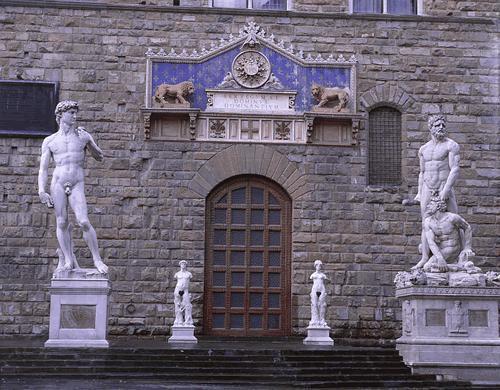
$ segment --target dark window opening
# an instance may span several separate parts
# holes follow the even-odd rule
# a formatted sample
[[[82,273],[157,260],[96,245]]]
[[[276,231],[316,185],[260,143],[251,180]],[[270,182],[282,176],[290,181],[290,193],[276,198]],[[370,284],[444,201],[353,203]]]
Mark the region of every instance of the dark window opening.
[[[380,107],[373,110],[369,113],[369,131],[368,154],[369,158],[368,165],[368,184],[373,185],[401,185],[401,113],[396,109],[389,107]]]
[[[0,135],[46,136],[56,131],[56,125],[54,112],[58,97],[58,87],[57,83],[37,81],[0,80]]]

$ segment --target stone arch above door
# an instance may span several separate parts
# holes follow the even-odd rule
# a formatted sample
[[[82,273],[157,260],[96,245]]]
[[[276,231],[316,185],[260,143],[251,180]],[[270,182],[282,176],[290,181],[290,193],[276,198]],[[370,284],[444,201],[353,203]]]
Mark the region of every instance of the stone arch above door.
[[[211,190],[218,184],[227,179],[234,176],[246,174],[260,175],[273,180],[280,184],[287,192],[294,199],[310,191],[310,186],[306,182],[305,177],[299,170],[297,163],[290,161],[286,155],[276,150],[272,147],[258,144],[237,144],[231,146],[215,155],[202,166],[195,175],[189,184],[189,188],[205,198]]]
[[[381,105],[390,106],[397,109],[402,112],[408,112],[413,106],[415,102],[415,99],[396,84],[392,83],[383,83],[385,84],[380,84],[372,88],[361,95],[359,100],[361,109],[368,111]]]

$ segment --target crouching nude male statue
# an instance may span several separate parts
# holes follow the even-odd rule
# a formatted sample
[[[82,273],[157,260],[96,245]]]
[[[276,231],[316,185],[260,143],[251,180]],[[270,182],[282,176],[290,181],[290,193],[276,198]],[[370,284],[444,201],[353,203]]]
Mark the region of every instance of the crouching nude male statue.
[[[315,271],[310,277],[311,280],[313,280],[313,286],[310,294],[311,298],[311,318],[309,326],[315,326],[326,327],[327,325],[325,318],[326,312],[326,297],[327,295],[325,286],[324,281],[328,279],[326,275],[322,272],[322,264],[321,260],[316,260],[314,263]]]
[[[94,264],[100,274],[108,273],[108,268],[103,262],[100,256],[96,234],[88,219],[86,198],[84,192],[84,166],[85,152],[89,151],[94,158],[100,162],[103,158],[103,152],[97,145],[90,134],[81,127],[76,127],[76,118],[78,110],[78,103],[74,101],[62,101],[56,106],[55,115],[60,130],[44,139],[42,146],[42,151],[38,178],[39,196],[42,203],[55,210],[56,220],[56,233],[59,246],[58,250],[59,262],[56,272],[66,270],[78,269],[79,267],[73,252],[73,245],[71,235],[71,226],[69,222],[68,205],[71,206],[77,221],[83,232],[83,237],[91,252]],[[55,166],[50,187],[50,196],[46,191],[49,165],[51,158],[55,161]]]
[[[175,318],[174,325],[178,326],[187,325],[193,325],[192,312],[192,307],[189,290],[189,284],[192,274],[187,269],[187,263],[184,259],[179,262],[180,269],[174,276],[177,282],[174,292],[174,300]]]
[[[427,217],[424,221],[423,226],[426,242],[432,253],[432,255],[423,266],[424,271],[429,272],[466,271],[470,273],[478,272],[478,270],[468,258],[475,255],[471,248],[472,235],[472,231],[470,226],[462,217],[457,214],[446,211],[447,206],[445,201],[438,198],[432,198],[428,204],[427,209]]]
[[[420,168],[420,172],[418,180],[418,192],[415,198],[415,202],[420,202],[422,221],[423,225],[426,217],[426,212],[427,206],[433,196],[437,196],[446,203],[448,211],[454,213],[458,212],[457,204],[454,192],[453,187],[458,177],[460,156],[459,155],[459,145],[454,141],[447,137],[446,126],[446,121],[444,115],[431,115],[428,120],[429,129],[431,136],[431,140],[422,146],[419,151]],[[428,262],[430,255],[429,247],[425,236],[424,227],[422,230],[421,250],[422,254],[421,260],[412,269],[422,268]]]

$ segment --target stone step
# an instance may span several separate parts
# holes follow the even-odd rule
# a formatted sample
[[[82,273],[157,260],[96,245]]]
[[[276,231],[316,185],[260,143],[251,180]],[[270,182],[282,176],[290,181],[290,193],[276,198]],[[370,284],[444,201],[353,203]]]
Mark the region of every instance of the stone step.
[[[355,367],[357,369],[370,368],[379,369],[389,367],[401,367],[400,362],[387,362],[373,361],[361,362],[353,360],[349,361],[328,361],[304,362],[290,361],[286,359],[269,360],[233,359],[188,359],[184,360],[166,359],[144,360],[137,360],[129,359],[125,360],[115,359],[93,360],[89,359],[83,360],[67,359],[35,359],[31,358],[0,360],[0,367],[5,366],[54,366],[59,367],[64,365],[69,366],[80,366],[85,367],[117,365],[122,366],[150,366],[154,365],[171,366],[182,366],[197,367],[201,365],[209,367],[243,367],[251,365],[253,367],[267,367],[271,364],[291,367],[316,368],[326,368],[330,369]]]
[[[48,359],[52,358],[63,359],[73,359],[77,358],[82,360],[89,359],[109,359],[136,360],[141,359],[146,360],[167,359],[194,358],[192,357],[201,358],[222,359],[233,358],[264,359],[271,360],[277,358],[286,359],[292,361],[322,361],[326,359],[333,361],[343,361],[347,360],[358,361],[373,361],[377,360],[390,361],[402,361],[401,357],[394,355],[386,356],[382,355],[364,356],[331,354],[318,356],[316,355],[301,355],[282,353],[277,352],[272,355],[268,354],[233,354],[229,353],[223,354],[214,353],[196,354],[190,352],[176,353],[169,353],[139,354],[132,351],[127,353],[108,353],[104,354],[100,353],[90,354],[69,353],[60,351],[61,352],[33,352],[17,353],[13,352],[0,354],[0,360],[4,360],[16,358],[27,358],[31,357]]]
[[[181,365],[174,367],[161,365],[149,366],[121,366],[107,365],[90,367],[72,366],[57,367],[57,366],[16,366],[3,366],[0,371],[3,374],[40,372],[41,373],[55,373],[78,372],[112,373],[123,372],[146,373],[150,372],[157,373],[193,374],[201,373],[213,375],[218,374],[234,374],[254,376],[257,372],[260,375],[274,375],[278,373],[282,375],[299,375],[304,376],[311,375],[319,377],[322,376],[350,376],[365,375],[378,377],[387,376],[393,377],[410,375],[410,371],[404,367],[388,368],[381,369],[375,367],[370,369],[353,367],[337,369],[327,368],[302,368],[281,366],[261,367],[186,367]]]
[[[410,388],[440,389],[447,388],[470,388],[470,384],[462,382],[437,382],[433,376],[413,376],[395,350],[378,348],[311,350],[289,349],[268,350],[229,348],[195,348],[182,349],[164,348],[57,349],[35,348],[0,348],[0,380],[22,378],[55,378],[119,380],[144,380],[205,385],[219,385],[223,388],[239,387],[244,385],[293,388],[395,388],[399,389]]]
[[[190,356],[199,355],[222,356],[238,355],[253,356],[270,356],[281,355],[303,357],[321,357],[328,356],[366,358],[399,356],[397,352],[389,350],[365,351],[349,351],[335,350],[321,351],[323,350],[313,351],[273,350],[261,350],[257,351],[247,350],[229,350],[197,349],[157,349],[151,350],[119,349],[94,349],[84,348],[80,349],[58,348],[0,348],[0,356],[9,355],[34,354],[65,356],[73,356],[77,355],[81,357],[88,356],[118,356],[122,355],[129,356],[150,356],[154,351],[152,358],[165,355],[169,356],[190,354]]]
[[[452,389],[456,388],[463,389],[471,389],[470,384],[462,382],[438,382],[424,378],[416,377],[411,379],[395,380],[376,380],[372,378],[354,379],[322,380],[317,378],[304,380],[303,378],[292,380],[289,378],[282,379],[276,377],[271,380],[267,380],[257,375],[251,381],[253,389],[266,388],[273,389],[278,387],[289,388],[311,389],[320,388],[341,389],[345,388],[362,389],[374,388],[409,389]],[[137,380],[147,382],[153,380],[158,383],[172,384],[177,383],[185,386],[188,383],[194,385],[200,384],[208,386],[213,385],[218,389],[222,388],[229,389],[236,387],[244,386],[248,387],[249,383],[248,379],[228,378],[213,377],[209,378],[205,377],[200,379],[195,377],[189,378],[181,378],[162,375],[148,376],[138,374],[126,378],[129,380]],[[64,383],[64,379],[83,380],[108,380],[114,377],[109,375],[104,376],[97,374],[89,374],[85,375],[79,374],[53,375],[44,375],[44,379],[51,378],[55,381],[59,380]],[[18,381],[30,382],[39,375],[16,375]],[[117,377],[122,378],[119,374]]]

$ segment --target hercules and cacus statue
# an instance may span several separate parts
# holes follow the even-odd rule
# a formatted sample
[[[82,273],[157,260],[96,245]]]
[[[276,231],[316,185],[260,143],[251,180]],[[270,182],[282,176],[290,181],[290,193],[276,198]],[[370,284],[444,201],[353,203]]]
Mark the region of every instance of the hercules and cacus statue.
[[[498,273],[494,272],[483,273],[471,260],[475,255],[472,249],[472,228],[457,212],[457,204],[453,187],[458,177],[460,157],[460,147],[456,142],[447,137],[446,124],[446,118],[442,115],[431,115],[428,120],[431,139],[419,149],[420,172],[418,183],[418,192],[413,200],[404,200],[403,204],[408,206],[419,204],[421,208],[422,224],[421,243],[419,247],[422,259],[408,272],[399,272],[394,280],[397,288],[419,285],[435,285],[469,287],[473,286],[500,285]]]

